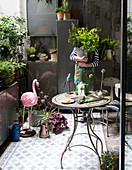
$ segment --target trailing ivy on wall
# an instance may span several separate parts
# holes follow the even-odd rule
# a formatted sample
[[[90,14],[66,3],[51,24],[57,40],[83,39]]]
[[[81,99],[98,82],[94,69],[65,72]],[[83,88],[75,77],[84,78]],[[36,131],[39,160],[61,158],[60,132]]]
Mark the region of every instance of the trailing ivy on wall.
[[[45,0],[45,6],[47,4],[51,4],[52,2],[52,0]],[[39,2],[44,0],[37,0]]]

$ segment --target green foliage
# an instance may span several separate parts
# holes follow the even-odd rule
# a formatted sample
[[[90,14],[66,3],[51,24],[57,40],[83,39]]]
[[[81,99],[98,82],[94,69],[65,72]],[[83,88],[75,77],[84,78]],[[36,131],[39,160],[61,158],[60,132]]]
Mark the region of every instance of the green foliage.
[[[22,61],[18,62],[20,61],[15,60],[11,60],[12,65],[14,66],[16,72],[17,71],[21,69],[21,68],[25,70],[27,69],[27,63]]]
[[[106,151],[101,155],[101,159],[102,163],[101,166],[102,164],[101,168],[107,170],[113,170],[115,166],[114,167],[115,161],[114,153],[112,152]]]
[[[130,15],[127,19],[127,35],[130,40],[132,37],[132,16]]]
[[[23,28],[24,22],[25,24],[25,19],[23,18],[21,18],[15,15],[12,16],[1,16],[0,19],[0,54],[2,58],[2,59],[7,58],[16,57],[18,53],[19,55],[19,50],[18,46],[22,46],[23,44],[23,39],[26,38],[27,30]]]
[[[56,13],[60,12],[64,12],[62,8],[63,7],[58,7],[60,8],[57,8],[53,11]]]
[[[69,0],[63,0],[62,3],[62,7],[64,12],[68,12],[69,10]]]
[[[9,60],[11,61],[0,61],[0,78],[5,79],[5,81],[6,87],[7,87],[12,84],[15,79],[15,72],[18,71],[19,71],[19,76],[22,77],[25,73],[25,72],[27,69],[27,63],[22,61],[18,62],[20,61],[13,60]]]
[[[75,47],[79,47],[86,50],[88,49],[88,51],[91,51],[96,49],[99,45],[99,37],[98,32],[102,30],[95,28],[94,28],[90,30],[89,31],[87,27],[76,28],[74,24],[72,22],[72,30],[73,31],[69,30],[69,35],[68,42],[72,44]]]
[[[46,123],[48,124],[49,122],[49,112],[48,112],[43,109],[44,110],[40,110],[41,114],[39,115],[39,119],[37,121],[36,126],[40,126],[41,124]]]
[[[15,68],[11,62],[7,61],[0,61],[0,77],[4,79],[5,79],[6,86],[8,87],[14,80],[14,76]]]
[[[105,50],[110,50],[108,49],[114,50],[120,47],[118,46],[119,42],[120,41],[113,40],[109,38],[105,38],[107,39],[102,39],[101,42],[101,46],[105,48]]]
[[[40,110],[41,114],[39,116],[38,120],[36,122],[36,126],[40,126],[41,124],[46,123],[48,124],[49,122],[49,117],[50,113],[55,113],[56,108],[55,108],[51,110],[52,106],[51,107],[49,110],[50,111],[46,111],[45,109]]]
[[[78,28],[75,28],[77,27],[73,24],[75,23],[72,23],[72,30],[69,29],[69,35],[68,42],[70,43],[75,47],[81,47],[82,43],[78,40],[80,39],[77,39],[77,36],[79,36],[78,32]]]
[[[32,47],[26,47],[25,50],[28,56],[29,55],[34,54],[36,52],[36,48],[31,46]]]
[[[22,117],[23,115],[23,108],[21,106],[19,109],[19,117]],[[28,109],[26,107],[24,114],[24,115],[28,113]]]

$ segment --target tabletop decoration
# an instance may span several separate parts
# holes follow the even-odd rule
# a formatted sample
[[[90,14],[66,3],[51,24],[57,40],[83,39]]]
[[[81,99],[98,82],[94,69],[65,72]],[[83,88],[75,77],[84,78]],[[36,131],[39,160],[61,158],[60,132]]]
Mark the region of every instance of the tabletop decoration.
[[[106,69],[102,69],[101,71],[102,75],[101,80],[101,84],[100,91],[102,91],[103,81],[105,70]]]
[[[106,95],[107,94],[107,90],[104,90],[102,89],[103,85],[103,81],[104,77],[105,69],[102,69],[101,72],[102,73],[101,78],[101,83],[100,90],[96,90],[96,95],[100,97],[101,98],[103,98],[105,94]]]
[[[69,84],[69,92],[67,93],[70,93],[70,87],[71,77],[71,73],[69,73],[64,83],[64,88],[68,82]]]

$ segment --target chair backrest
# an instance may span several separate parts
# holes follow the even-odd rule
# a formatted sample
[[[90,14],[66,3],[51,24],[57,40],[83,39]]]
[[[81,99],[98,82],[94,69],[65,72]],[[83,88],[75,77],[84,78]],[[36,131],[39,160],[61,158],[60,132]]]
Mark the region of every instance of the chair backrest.
[[[105,86],[109,86],[110,88],[110,95],[113,101],[113,89],[115,85],[115,84],[120,83],[120,80],[118,78],[112,77],[107,77],[109,78],[105,78],[103,81],[103,85]]]

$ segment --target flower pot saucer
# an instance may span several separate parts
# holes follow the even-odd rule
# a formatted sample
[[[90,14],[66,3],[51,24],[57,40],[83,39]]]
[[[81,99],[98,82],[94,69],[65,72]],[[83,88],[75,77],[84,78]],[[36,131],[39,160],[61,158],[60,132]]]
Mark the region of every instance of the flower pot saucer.
[[[21,133],[22,131],[20,131],[20,135],[22,137],[26,137],[24,138],[28,137],[31,137],[35,135],[36,133],[37,132],[33,129],[32,131],[27,131],[30,129],[24,129],[23,131],[25,131],[25,133]]]

